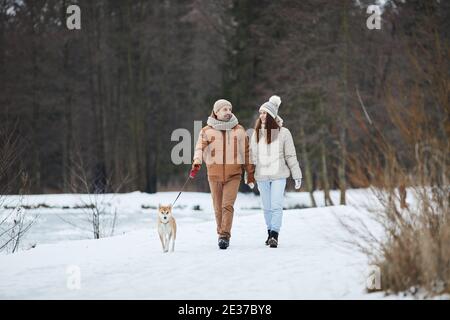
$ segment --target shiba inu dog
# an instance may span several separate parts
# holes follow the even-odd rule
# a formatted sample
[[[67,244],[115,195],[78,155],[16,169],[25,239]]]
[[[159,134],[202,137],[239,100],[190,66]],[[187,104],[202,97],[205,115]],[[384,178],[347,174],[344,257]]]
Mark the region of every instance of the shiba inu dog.
[[[163,248],[163,252],[169,252],[169,246],[171,240],[172,242],[172,246],[171,251],[174,251],[176,236],[176,230],[177,228],[175,219],[172,214],[172,206],[163,206],[159,205],[158,212],[158,223],[157,221],[159,235]]]

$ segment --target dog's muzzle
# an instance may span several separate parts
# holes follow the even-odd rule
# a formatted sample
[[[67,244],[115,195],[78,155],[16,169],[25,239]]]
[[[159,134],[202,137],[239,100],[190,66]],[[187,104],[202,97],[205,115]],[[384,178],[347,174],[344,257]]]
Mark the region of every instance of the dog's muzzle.
[[[170,221],[169,220],[168,218],[162,218],[162,221],[160,221],[164,224],[166,224]]]

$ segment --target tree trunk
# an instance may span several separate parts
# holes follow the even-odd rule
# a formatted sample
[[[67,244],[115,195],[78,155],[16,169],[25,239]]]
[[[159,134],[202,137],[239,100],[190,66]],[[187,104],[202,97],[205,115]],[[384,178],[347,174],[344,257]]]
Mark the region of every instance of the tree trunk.
[[[0,5],[0,77],[1,83],[3,83],[3,79],[2,78],[5,73],[5,50],[6,46],[5,41],[5,20],[6,12],[7,8],[5,3],[4,5]]]
[[[306,146],[305,135],[303,127],[301,127],[300,130],[300,137],[301,141],[302,155],[304,167],[305,180],[306,188],[310,195],[311,202],[311,206],[313,207],[317,207],[317,206],[313,193],[313,186],[312,179],[311,168],[308,155]]]
[[[327,167],[327,163],[326,148],[325,143],[323,140],[320,142],[321,156],[322,176],[322,180],[324,193],[324,198],[325,204],[326,206],[331,205],[333,205],[333,203],[330,196],[330,190],[328,176]]]
[[[40,117],[40,106],[38,94],[39,89],[37,87],[39,83],[38,76],[39,71],[38,66],[38,53],[37,44],[36,44],[38,35],[37,35],[35,27],[34,19],[33,17],[31,31],[32,29],[32,86],[33,90],[32,95],[32,117],[31,121],[32,135],[32,172],[33,188],[35,192],[42,192],[41,187],[41,166],[40,143],[39,139],[40,133],[39,134],[40,125],[39,127]],[[34,10],[31,11],[33,16],[35,14]]]
[[[111,100],[112,114],[110,118],[112,122],[111,127],[112,125],[111,133],[112,137],[111,144],[111,152],[110,157],[112,161],[111,167],[113,171],[112,180],[115,189],[120,186],[128,187],[122,183],[124,183],[123,179],[125,178],[126,174],[123,169],[122,162],[122,150],[120,140],[121,142],[121,128],[120,126],[122,118],[122,114],[121,109],[122,103],[121,99],[122,99],[121,93],[122,87],[122,69],[120,65],[117,68],[117,73],[118,75],[116,79],[115,84],[112,84],[111,93]]]
[[[96,117],[96,129],[98,141],[97,160],[97,170],[96,178],[99,183],[97,186],[97,190],[101,192],[109,192],[108,188],[109,188],[107,180],[109,175],[108,171],[108,167],[106,159],[108,159],[106,147],[106,117],[104,96],[104,76],[102,64],[102,57],[96,62],[97,74],[97,89],[98,99]],[[99,9],[98,16],[95,22],[96,32],[96,51],[100,53],[102,49],[101,44],[103,35],[102,32],[102,27],[101,22],[107,20],[104,17],[103,4],[98,7]]]
[[[325,205],[333,205],[330,195],[330,188],[328,176],[327,163],[327,153],[325,141],[326,137],[325,136],[326,129],[324,124],[322,124],[321,132],[320,147],[320,152],[322,172],[322,179],[324,194],[324,199]],[[323,103],[319,97],[319,107],[322,119],[325,119],[325,115]]]
[[[127,87],[128,103],[128,109],[130,112],[128,116],[129,126],[131,136],[131,140],[129,160],[129,167],[131,171],[131,176],[136,185],[137,189],[142,190],[142,178],[140,173],[144,172],[140,166],[139,142],[138,133],[138,112],[137,98],[136,81],[133,70],[133,42],[134,36],[132,33],[133,18],[132,17],[132,1],[127,1],[126,9],[127,29],[128,32],[126,41],[127,45],[127,61],[127,79],[128,83]]]
[[[69,44],[67,40],[63,47],[63,59],[64,81],[64,127],[63,150],[63,164],[62,168],[63,182],[63,192],[70,192],[72,183],[71,166],[72,153],[74,149],[73,142],[73,134],[72,111],[72,93],[70,85],[69,86],[68,75],[71,73],[69,69]],[[66,16],[66,1],[64,1],[62,8],[62,17],[61,21],[64,25]]]
[[[347,1],[343,1],[344,4],[342,12],[342,26],[344,39],[343,66],[342,72],[343,94],[343,103],[340,114],[340,130],[339,134],[340,150],[340,157],[339,161],[338,174],[340,194],[340,204],[345,206],[346,202],[346,169],[347,147],[346,137],[347,123],[347,106],[348,100],[347,101],[348,90],[348,49],[349,38],[348,25],[348,10]]]
[[[101,5],[97,7],[98,6],[92,3],[90,7],[91,11],[90,14],[92,18],[91,23],[91,32],[95,38],[93,40],[88,33],[88,49],[89,63],[91,72],[89,72],[90,94],[92,108],[94,115],[94,126],[95,130],[94,145],[95,158],[93,184],[92,186],[93,192],[100,193],[106,192],[107,176],[105,161],[104,140],[104,133],[102,124],[103,120],[102,91],[102,70],[100,61],[94,59],[95,54],[94,52],[93,45],[95,46],[95,50],[99,51],[100,36],[99,16],[101,13],[96,10],[101,10]]]

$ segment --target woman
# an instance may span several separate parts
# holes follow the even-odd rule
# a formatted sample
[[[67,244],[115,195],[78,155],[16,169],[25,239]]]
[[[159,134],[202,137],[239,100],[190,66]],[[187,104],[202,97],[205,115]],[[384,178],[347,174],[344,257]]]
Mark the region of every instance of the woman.
[[[281,103],[280,97],[276,96],[272,96],[269,100],[262,105],[259,110],[259,117],[255,125],[255,130],[251,139],[251,149],[252,161],[256,165],[255,172],[255,177],[262,200],[265,220],[268,231],[268,237],[265,243],[275,249],[278,245],[278,236],[280,231],[282,220],[283,200],[286,183],[286,179],[291,175],[295,181],[295,189],[300,189],[302,177],[302,173],[297,159],[296,152],[291,133],[287,128],[283,127],[283,121],[278,115],[278,110]]]

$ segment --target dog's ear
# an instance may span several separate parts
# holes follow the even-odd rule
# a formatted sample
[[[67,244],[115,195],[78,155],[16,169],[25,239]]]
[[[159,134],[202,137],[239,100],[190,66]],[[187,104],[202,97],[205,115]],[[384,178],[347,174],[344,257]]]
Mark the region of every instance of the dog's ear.
[[[159,203],[158,205],[158,209],[160,209],[161,208],[161,204]]]

